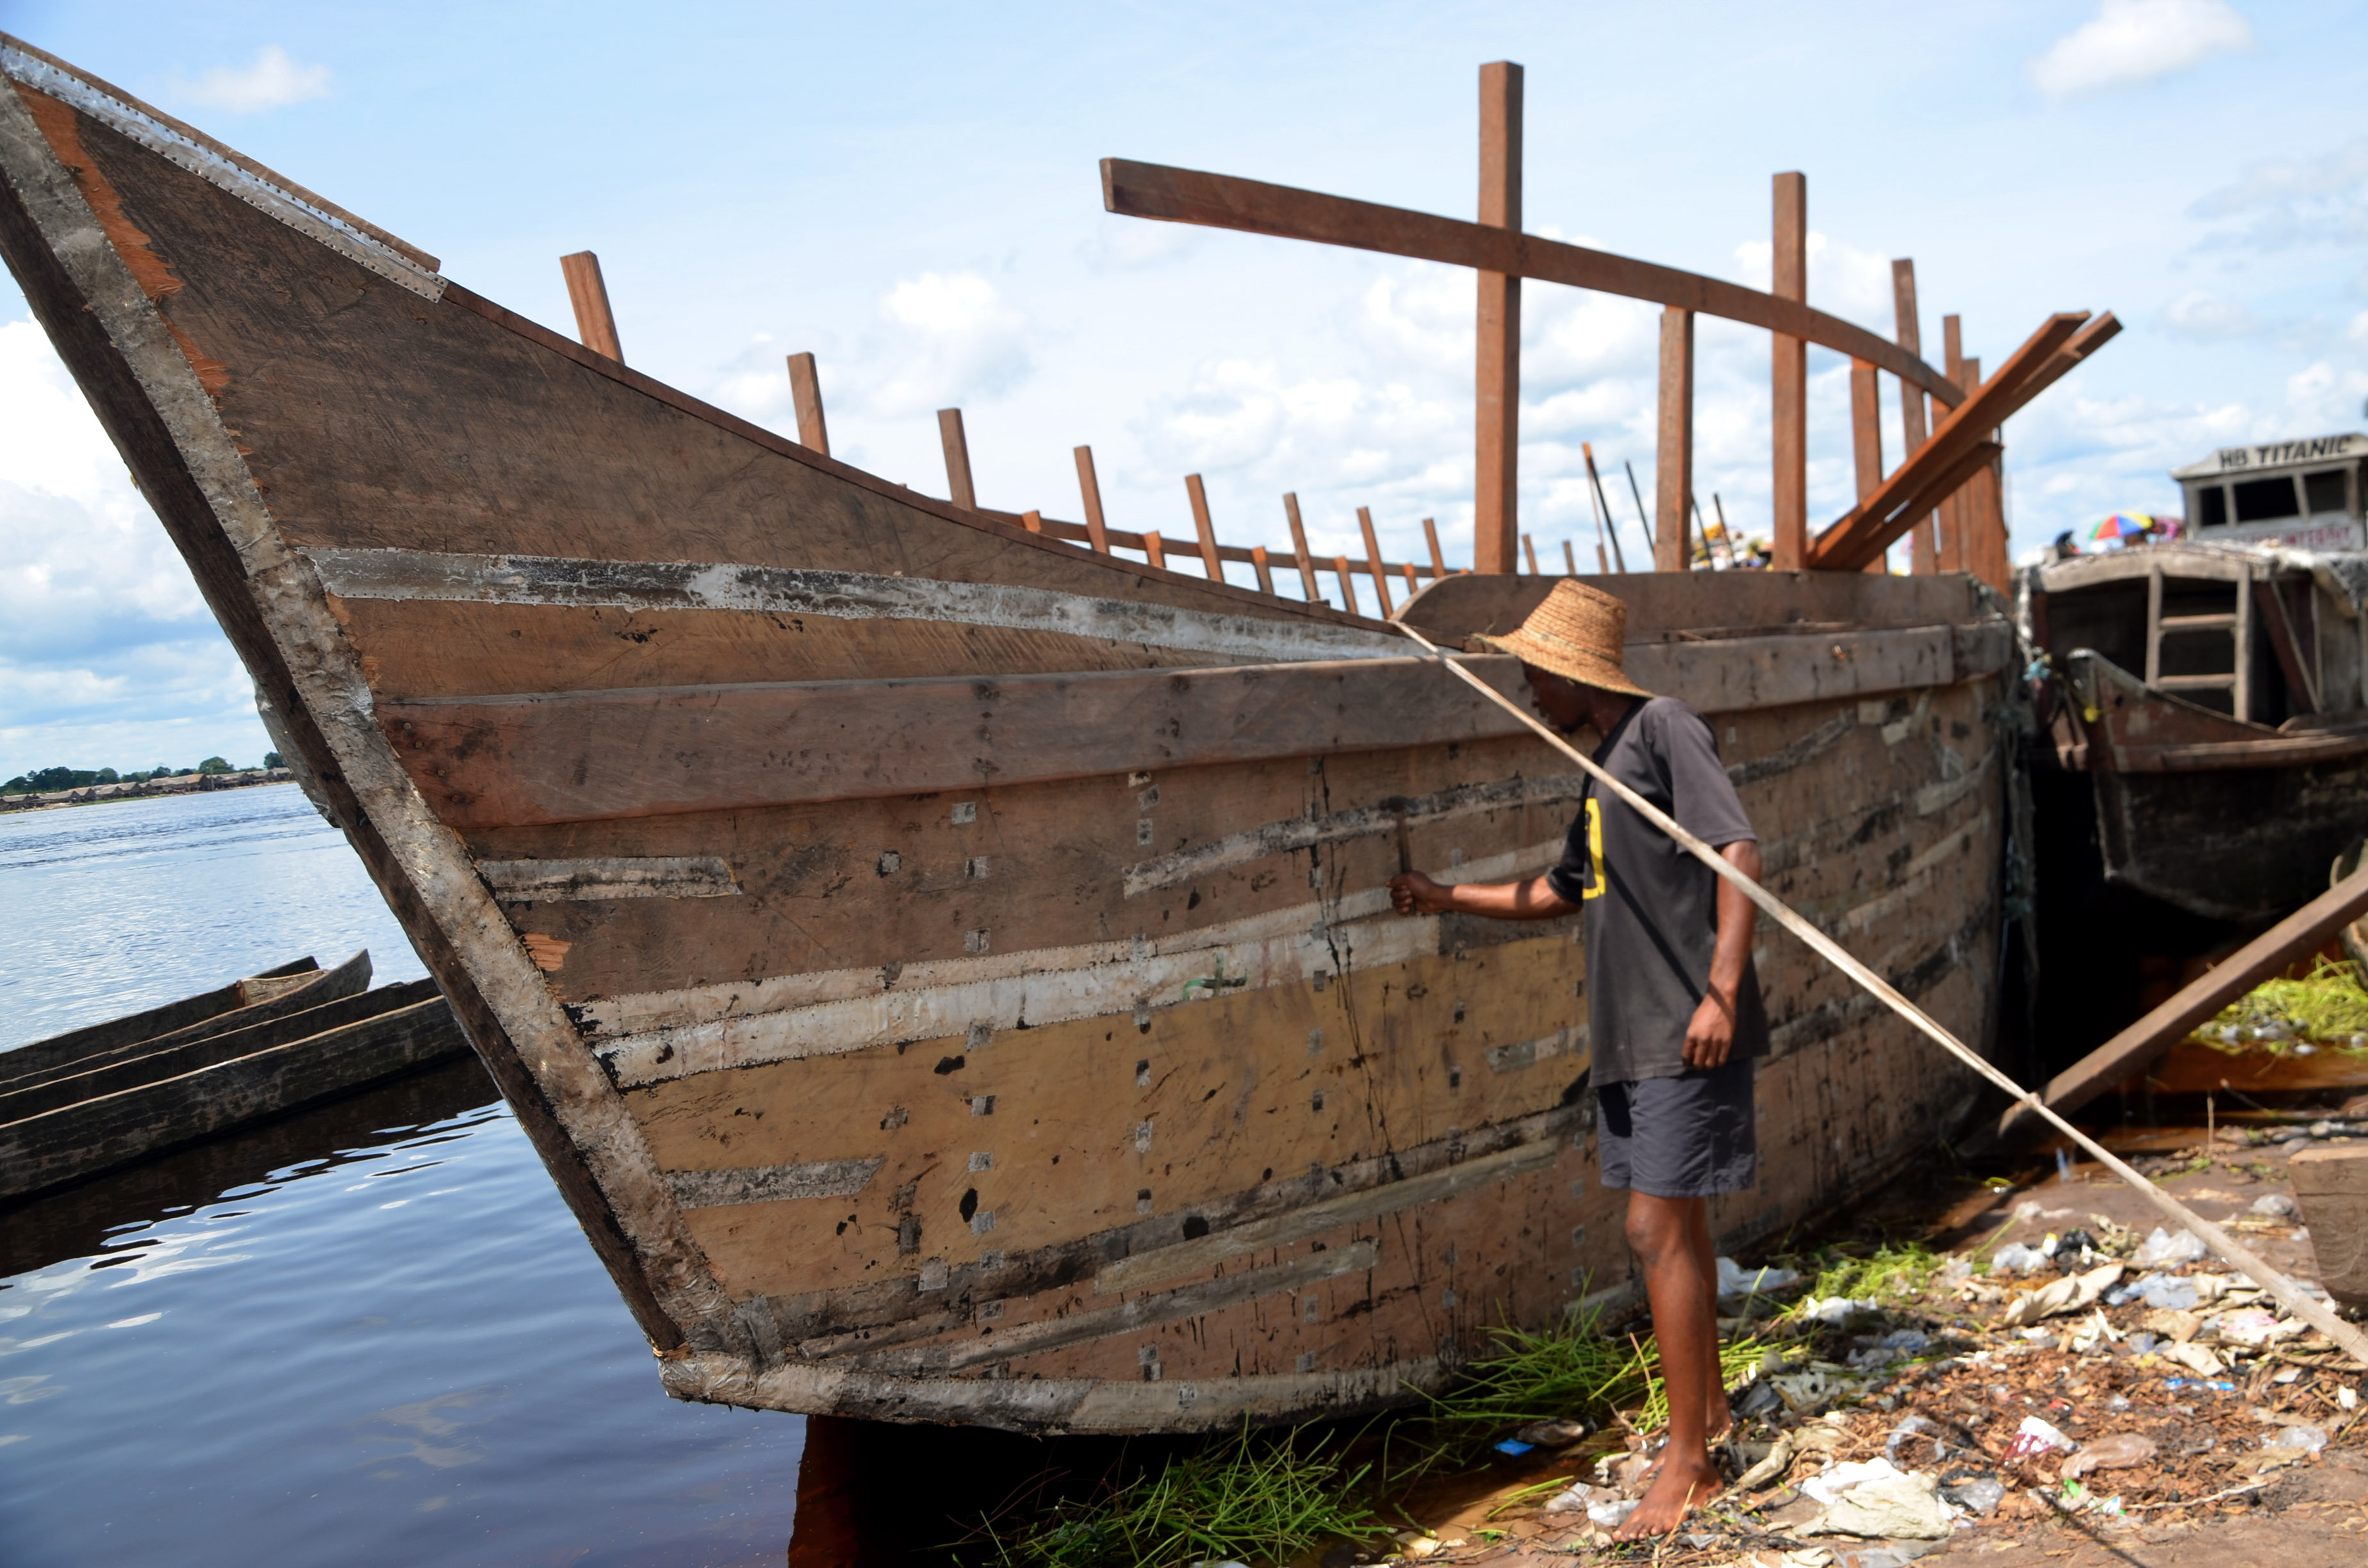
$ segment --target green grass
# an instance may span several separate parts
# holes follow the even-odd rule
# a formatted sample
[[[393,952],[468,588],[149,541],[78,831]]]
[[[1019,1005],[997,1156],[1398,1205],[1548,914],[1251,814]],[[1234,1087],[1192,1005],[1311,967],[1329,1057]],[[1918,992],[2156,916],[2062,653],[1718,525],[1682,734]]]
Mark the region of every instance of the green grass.
[[[1884,1244],[1867,1256],[1825,1254],[1811,1261],[1816,1264],[1814,1281],[1806,1297],[1827,1298],[1839,1297],[1896,1302],[1921,1296],[1947,1259],[1918,1241],[1901,1244]],[[1799,1313],[1798,1303],[1784,1315],[1788,1320]]]
[[[2368,1033],[2368,991],[2362,990],[2352,964],[2320,959],[2309,977],[2298,980],[2280,978],[2265,982],[2199,1029],[2193,1037],[2208,1044],[2226,1048],[2221,1033],[2225,1028],[2254,1029],[2279,1024],[2295,1040],[2347,1047],[2352,1035]],[[2286,1041],[2260,1042],[2273,1051]]]
[[[1489,1331],[1497,1349],[1468,1363],[1457,1386],[1431,1404],[1430,1418],[1449,1428],[1462,1428],[1483,1438],[1497,1429],[1534,1421],[1622,1415],[1637,1429],[1649,1432],[1667,1425],[1668,1411],[1652,1336],[1612,1337],[1602,1333],[1600,1309],[1566,1316],[1559,1325],[1537,1333],[1503,1325]],[[1740,1335],[1720,1346],[1722,1369],[1728,1385],[1763,1358],[1767,1346],[1757,1337]]]
[[[1365,1493],[1369,1466],[1349,1471],[1329,1446],[1304,1441],[1301,1433],[1253,1434],[1246,1428],[1233,1437],[1133,1477],[1086,1501],[1063,1503],[1029,1522],[1008,1542],[989,1527],[994,1554],[985,1560],[1005,1568],[1171,1568],[1203,1561],[1288,1561],[1329,1540],[1372,1540],[1391,1532],[1359,1498]]]

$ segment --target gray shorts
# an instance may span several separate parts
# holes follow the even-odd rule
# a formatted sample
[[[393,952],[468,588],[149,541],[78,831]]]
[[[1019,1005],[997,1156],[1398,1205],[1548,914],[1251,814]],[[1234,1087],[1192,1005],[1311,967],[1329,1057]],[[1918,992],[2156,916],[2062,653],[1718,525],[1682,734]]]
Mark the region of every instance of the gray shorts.
[[[1597,1087],[1600,1179],[1606,1188],[1631,1190],[1659,1198],[1696,1198],[1748,1190],[1756,1185],[1756,1125],[1752,1059],[1741,1059],[1707,1071],[1688,1070],[1682,1076],[1600,1085]]]

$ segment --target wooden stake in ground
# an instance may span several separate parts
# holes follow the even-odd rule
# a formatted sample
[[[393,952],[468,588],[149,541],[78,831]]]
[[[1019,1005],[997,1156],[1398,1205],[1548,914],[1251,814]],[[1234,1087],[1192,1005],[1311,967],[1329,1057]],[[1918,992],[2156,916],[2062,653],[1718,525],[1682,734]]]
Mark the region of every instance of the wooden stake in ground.
[[[1745,894],[1760,910],[1952,1056],[2052,1124],[2137,1191],[2157,1212],[2198,1236],[2210,1249],[2240,1270],[2294,1315],[2320,1332],[2362,1367],[2368,1367],[2368,1338],[2212,1222],[2192,1212],[1967,1046],[1853,955],[1694,835],[1522,708],[1447,655],[1419,631],[1401,621],[1393,623],[1451,674],[1512,715],[1688,852]]]

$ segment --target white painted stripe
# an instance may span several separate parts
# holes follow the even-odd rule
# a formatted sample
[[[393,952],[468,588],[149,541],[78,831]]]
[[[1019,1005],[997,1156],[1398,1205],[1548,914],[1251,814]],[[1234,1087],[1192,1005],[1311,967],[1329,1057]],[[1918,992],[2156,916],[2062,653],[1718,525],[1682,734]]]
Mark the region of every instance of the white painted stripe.
[[[263,176],[253,167],[174,128],[136,104],[119,97],[11,44],[0,44],[0,74],[59,100],[279,222],[427,300],[439,300],[446,287],[443,278],[343,219]]]
[[[643,610],[718,609],[856,619],[897,619],[1051,632],[1258,662],[1301,662],[1349,658],[1404,658],[1406,644],[1386,634],[1311,619],[1267,619],[1189,610],[1155,602],[1101,598],[1034,587],[723,562],[639,562],[515,555],[469,555],[403,550],[302,550],[330,593],[346,598],[615,608]]]
[[[753,983],[593,1000],[580,1009],[584,1026],[607,1042],[597,1048],[620,1085],[635,1086],[711,1071],[952,1037],[1175,1006],[1212,994],[1211,981],[1241,982],[1249,989],[1299,982],[1334,968],[1337,949],[1354,964],[1389,964],[1440,952],[1440,921],[1435,917],[1400,917],[1390,912],[1387,888],[1376,886],[1326,904],[1304,904],[1167,937],[932,960],[882,970],[846,970],[782,976]],[[1457,881],[1494,881],[1554,862],[1563,847],[1560,838],[1469,863],[1452,874]]]
[[[613,900],[643,897],[733,897],[742,892],[727,862],[717,857],[647,857],[591,859],[537,859],[478,862],[478,869],[497,898],[507,903]]]

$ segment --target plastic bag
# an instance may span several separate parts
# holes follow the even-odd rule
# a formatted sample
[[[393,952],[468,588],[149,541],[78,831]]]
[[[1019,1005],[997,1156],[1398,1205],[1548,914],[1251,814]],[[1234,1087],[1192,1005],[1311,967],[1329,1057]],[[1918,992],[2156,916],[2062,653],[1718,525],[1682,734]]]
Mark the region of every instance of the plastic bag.
[[[2070,1451],[2078,1446],[2057,1428],[2037,1416],[2025,1416],[2005,1457],[2006,1463],[2012,1464],[2028,1458],[2054,1451]]]
[[[2200,1262],[2208,1256],[2208,1250],[2203,1242],[2190,1232],[2182,1231],[2174,1238],[2164,1227],[2156,1227],[2132,1257],[2132,1264],[2142,1268],[2159,1268]]]
[[[2110,1435],[2085,1444],[2065,1460],[2060,1472],[2062,1479],[2072,1480],[2095,1470],[2130,1468],[2154,1459],[2158,1451],[2152,1438],[2133,1431]]]

